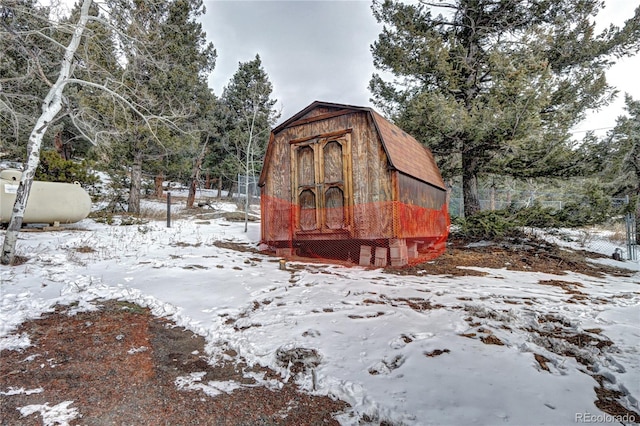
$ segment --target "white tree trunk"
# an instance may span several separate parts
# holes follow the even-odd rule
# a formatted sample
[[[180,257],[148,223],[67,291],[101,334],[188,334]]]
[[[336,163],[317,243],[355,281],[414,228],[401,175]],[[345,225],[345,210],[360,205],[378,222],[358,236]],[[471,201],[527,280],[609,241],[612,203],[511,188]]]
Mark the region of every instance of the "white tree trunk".
[[[249,180],[250,164],[252,144],[255,122],[258,110],[257,100],[254,100],[254,109],[250,127],[249,132],[249,139],[247,144],[246,155],[246,166],[245,171],[246,175],[245,182],[245,196],[246,194],[245,203],[244,231],[246,233],[248,230],[249,197]],[[256,87],[256,93],[257,91],[257,85]]]
[[[38,119],[29,137],[27,152],[27,158],[18,189],[12,215],[6,232],[0,260],[2,264],[8,265],[13,262],[18,235],[21,227],[34,176],[39,163],[40,151],[43,137],[52,121],[61,110],[63,92],[68,82],[73,66],[73,57],[79,45],[89,17],[89,10],[92,0],[84,0],[81,9],[81,14],[70,42],[65,51],[61,66],[60,73],[57,80],[48,93],[43,102],[41,115]]]

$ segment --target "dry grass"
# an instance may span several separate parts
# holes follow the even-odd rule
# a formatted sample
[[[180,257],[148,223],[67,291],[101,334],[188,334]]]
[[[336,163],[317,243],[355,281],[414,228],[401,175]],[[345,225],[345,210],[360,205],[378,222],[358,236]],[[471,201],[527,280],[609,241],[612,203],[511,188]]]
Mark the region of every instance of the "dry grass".
[[[609,241],[616,244],[626,244],[626,225],[622,222],[617,222],[619,223],[612,224],[609,230],[613,233],[608,237]]]

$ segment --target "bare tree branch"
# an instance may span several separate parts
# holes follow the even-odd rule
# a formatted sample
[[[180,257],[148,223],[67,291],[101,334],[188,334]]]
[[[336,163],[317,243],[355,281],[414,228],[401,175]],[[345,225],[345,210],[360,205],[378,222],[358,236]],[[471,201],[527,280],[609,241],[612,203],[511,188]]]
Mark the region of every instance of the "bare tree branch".
[[[42,106],[42,113],[36,122],[29,139],[27,162],[18,187],[12,215],[6,232],[0,260],[2,264],[8,265],[13,262],[18,235],[21,227],[35,172],[39,162],[41,144],[44,133],[48,127],[62,108],[62,93],[66,86],[72,69],[74,55],[81,41],[82,35],[87,23],[91,0],[84,0],[81,9],[81,13],[71,41],[65,50],[58,78],[45,97]]]

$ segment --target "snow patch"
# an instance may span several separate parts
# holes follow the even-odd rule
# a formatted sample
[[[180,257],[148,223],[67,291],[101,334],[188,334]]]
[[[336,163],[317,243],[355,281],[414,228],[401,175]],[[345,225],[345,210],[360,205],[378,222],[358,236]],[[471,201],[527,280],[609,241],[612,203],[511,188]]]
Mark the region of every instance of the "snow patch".
[[[7,395],[7,396],[23,394],[28,395],[40,393],[41,393],[45,390],[43,388],[39,388],[26,390],[23,387],[19,388],[13,387],[9,387],[7,391],[0,391],[0,395]]]
[[[19,335],[11,335],[0,337],[0,351],[5,350],[22,350],[27,348],[31,346],[31,341],[29,337],[26,333],[22,333]]]
[[[207,372],[194,372],[187,376],[180,376],[176,378],[175,383],[178,389],[183,390],[201,391],[210,396],[214,397],[223,393],[232,393],[233,391],[242,387],[242,385],[233,381],[227,381],[223,382],[219,381],[210,381],[206,383],[202,383],[202,379],[206,376]]]
[[[68,408],[75,401],[65,401],[54,406],[49,406],[49,403],[37,405],[29,405],[18,409],[23,417],[25,417],[35,413],[40,413],[44,426],[68,426],[70,421],[75,419],[81,416],[76,408]]]

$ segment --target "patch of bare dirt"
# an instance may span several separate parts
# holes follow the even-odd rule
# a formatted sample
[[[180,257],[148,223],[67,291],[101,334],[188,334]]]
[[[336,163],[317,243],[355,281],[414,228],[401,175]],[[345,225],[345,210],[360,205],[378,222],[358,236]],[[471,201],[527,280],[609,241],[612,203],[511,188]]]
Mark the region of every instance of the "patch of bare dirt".
[[[214,241],[212,244],[217,247],[227,249],[233,250],[241,252],[260,253],[258,249],[248,244],[231,241],[225,241],[219,240],[221,241]]]
[[[442,355],[447,353],[451,353],[449,349],[442,349],[444,350],[439,349],[435,349],[435,350],[428,352],[424,352],[424,355],[427,357],[434,357]]]
[[[209,365],[204,352],[204,339],[163,319],[152,316],[148,310],[128,303],[109,301],[103,302],[100,310],[69,315],[64,307],[39,319],[25,322],[17,332],[29,334],[32,346],[20,351],[2,351],[0,369],[0,416],[2,425],[41,425],[43,421],[39,413],[23,416],[18,408],[34,404],[47,404],[54,406],[65,401],[73,401],[68,408],[75,408],[81,416],[69,423],[73,425],[111,425],[115,424],[166,425],[191,424],[216,425],[255,425],[259,424],[302,425],[338,424],[333,415],[349,408],[345,402],[300,392],[293,383],[282,383],[282,388],[276,391],[265,388],[242,372],[252,370],[233,353],[229,354],[238,361]],[[242,386],[232,392],[209,396],[201,390],[179,389],[175,381],[192,373],[202,375],[200,383],[232,381]],[[274,372],[261,368],[259,373],[270,379],[279,379]],[[21,392],[6,392],[10,389],[25,391]]]
[[[438,304],[432,304],[430,300],[417,297],[407,298],[390,298],[384,295],[380,295],[378,299],[372,299],[368,298],[363,300],[364,305],[378,304],[382,304],[395,307],[400,306],[407,306],[412,309],[419,312],[444,308],[444,305]]]
[[[534,358],[538,363],[541,369],[545,371],[550,372],[550,369],[547,364],[548,363],[552,361],[542,355],[535,353]]]
[[[596,373],[595,362],[589,355],[589,351],[597,351],[602,353],[615,344],[610,340],[601,334],[602,330],[597,328],[583,330],[582,332],[578,331],[569,323],[560,318],[549,315],[539,317],[538,322],[551,327],[545,330],[531,328],[527,331],[540,337],[538,341],[550,351],[564,356],[571,357],[586,368],[585,373],[590,375],[599,385],[593,388],[598,398],[594,403],[598,408],[609,415],[627,419],[633,424],[640,422],[640,414],[625,407],[618,400],[626,395],[621,391],[613,388],[616,384],[611,379]],[[535,359],[543,370],[550,371],[548,364],[552,361],[540,354],[534,354]],[[554,345],[553,341],[564,341],[566,345]],[[581,350],[588,347],[587,353]]]
[[[559,275],[565,275],[567,270],[588,275],[600,277],[604,275],[625,276],[630,276],[631,272],[622,269],[594,263],[586,259],[606,258],[602,254],[577,250],[570,250],[538,240],[495,243],[479,246],[469,246],[469,241],[457,240],[452,240],[448,242],[446,253],[431,261],[401,268],[386,268],[387,272],[404,275],[422,275],[426,274],[454,276],[484,276],[484,272],[463,267],[472,267],[502,269],[517,271],[544,272]]]
[[[631,276],[632,272],[624,269],[598,264],[587,259],[608,258],[602,254],[580,250],[571,250],[537,239],[515,239],[510,241],[492,242],[482,245],[472,245],[468,240],[452,239],[447,242],[447,249],[442,255],[431,261],[400,267],[387,267],[384,272],[402,275],[424,275],[469,276],[486,276],[485,272],[467,268],[481,268],[504,269],[516,271],[545,272],[558,275],[566,275],[567,270],[597,277],[606,275],[619,276]],[[246,244],[229,241],[219,241],[212,243],[218,247],[244,252],[260,253],[275,256],[274,252],[261,251],[255,247]],[[325,263],[329,260],[325,258],[320,259],[298,256],[287,256],[288,260],[310,263],[317,262]],[[346,266],[354,266],[350,261],[332,259],[330,262]],[[306,266],[288,265],[292,269],[300,269]]]
[[[618,402],[618,399],[623,396],[622,392],[608,388],[609,380],[600,375],[595,375],[594,377],[600,386],[594,388],[598,399],[594,404],[602,411],[618,418],[627,418],[631,425],[640,423],[640,415],[634,411],[629,410]]]

